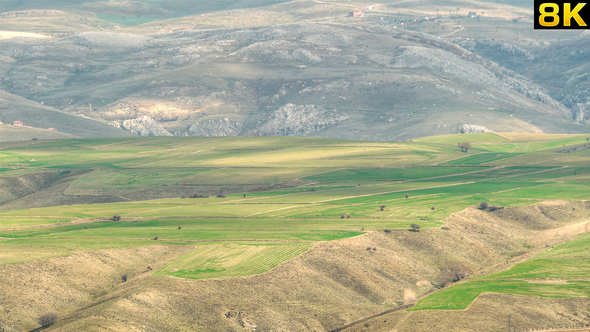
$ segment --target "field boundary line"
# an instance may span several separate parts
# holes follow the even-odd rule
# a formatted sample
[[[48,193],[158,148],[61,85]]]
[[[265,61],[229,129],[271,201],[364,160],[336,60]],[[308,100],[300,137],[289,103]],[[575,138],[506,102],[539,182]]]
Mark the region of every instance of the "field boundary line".
[[[408,309],[414,306],[415,305],[413,302],[412,304],[408,304],[393,308],[364,318],[356,321],[335,329],[329,330],[331,332],[339,332],[349,328],[365,322],[372,319],[394,312]]]
[[[0,228],[0,231],[5,231],[20,230],[27,229],[46,228],[63,226],[79,224],[95,222],[100,221],[108,221],[103,218],[99,217],[98,218],[84,219],[78,219],[67,222],[56,223],[50,224],[35,225],[23,226],[16,226],[5,228]]]

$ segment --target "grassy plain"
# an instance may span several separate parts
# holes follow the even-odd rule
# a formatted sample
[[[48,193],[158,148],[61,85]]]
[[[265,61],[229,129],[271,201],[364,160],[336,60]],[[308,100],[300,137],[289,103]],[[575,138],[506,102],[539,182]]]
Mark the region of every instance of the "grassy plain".
[[[590,179],[585,136],[532,137],[464,134],[447,137],[426,138],[410,142],[364,142],[327,139],[273,137],[209,138],[114,138],[53,141],[6,142],[0,149],[0,181],[5,184],[1,193],[14,198],[4,206],[21,202],[20,208],[0,210],[0,264],[7,268],[20,264],[68,263],[78,257],[115,252],[127,259],[132,251],[150,252],[158,249],[166,260],[159,263],[148,257],[130,275],[140,274],[173,277],[180,283],[193,279],[217,279],[210,282],[238,282],[231,278],[259,275],[281,266],[298,256],[315,270],[332,271],[329,280],[357,289],[383,307],[383,301],[398,304],[402,295],[387,295],[387,301],[373,294],[373,271],[363,272],[365,267],[332,262],[331,245],[338,246],[337,254],[387,266],[384,271],[404,271],[422,294],[433,287],[433,281],[423,276],[412,276],[407,262],[397,256],[403,252],[432,253],[449,241],[472,248],[463,238],[495,246],[494,224],[450,223],[451,231],[440,229],[447,217],[483,202],[508,208],[526,206],[550,199],[588,199]],[[414,309],[465,309],[481,294],[488,292],[562,298],[588,298],[589,281],[585,276],[590,269],[587,263],[589,236],[582,236],[572,241],[546,250],[506,271],[460,284],[436,293],[419,302]],[[9,183],[35,183],[37,174],[52,174],[45,183],[34,188],[31,200],[20,190],[7,190]],[[532,250],[526,242],[518,243],[510,239],[499,260]],[[353,271],[338,272],[349,268],[371,276],[362,287],[351,285],[344,277]],[[525,221],[514,220],[515,227],[546,229],[566,224],[548,219],[531,226]],[[115,284],[122,274],[132,270],[115,261],[111,278]],[[102,195],[115,198],[115,202],[92,204],[84,203]],[[473,148],[466,153],[459,150],[456,143],[471,140]],[[419,234],[408,231],[412,223],[422,226]],[[152,191],[157,199],[146,199],[141,196]],[[54,196],[62,197],[59,206],[49,199]],[[193,194],[210,195],[205,198],[192,198]],[[424,266],[425,274],[438,273]],[[445,269],[446,260],[438,268]]]
[[[411,223],[419,224],[425,230],[441,226],[440,221],[454,213],[483,201],[502,206],[523,206],[547,199],[584,199],[590,195],[589,168],[577,164],[585,149],[579,149],[571,153],[561,153],[554,148],[584,144],[585,136],[549,137],[520,141],[494,134],[466,134],[421,139],[411,142],[364,142],[323,139],[274,137],[262,138],[113,138],[11,143],[0,150],[0,176],[7,179],[41,171],[53,171],[66,178],[71,170],[87,171],[69,184],[69,190],[95,195],[107,190],[121,195],[134,190],[165,190],[170,186],[191,186],[197,194],[199,186],[217,184],[224,197],[192,198],[165,198],[157,200],[47,207],[0,211],[0,247],[8,249],[2,262],[11,263],[63,255],[63,249],[89,250],[172,244],[196,246],[194,250],[157,273],[189,278],[226,277],[261,273],[307,250],[314,242],[336,240],[360,235],[364,232],[387,229],[408,229]],[[577,262],[563,259],[558,263],[540,259],[529,262],[506,275],[512,278],[556,275]],[[224,186],[235,183],[253,185],[274,185],[275,189],[250,192],[224,192]],[[460,152],[456,144],[463,141],[472,141],[473,149],[466,153]],[[559,165],[530,162],[548,157],[561,160]],[[576,276],[584,274],[588,264],[580,266]],[[18,249],[31,253],[17,256]],[[111,221],[114,215],[121,216],[119,221]]]

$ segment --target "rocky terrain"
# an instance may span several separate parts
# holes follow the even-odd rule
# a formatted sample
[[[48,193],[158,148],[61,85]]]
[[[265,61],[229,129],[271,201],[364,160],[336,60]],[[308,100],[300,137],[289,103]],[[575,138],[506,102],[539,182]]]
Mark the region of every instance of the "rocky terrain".
[[[459,23],[462,15],[438,15],[436,22],[422,19],[405,29],[408,20],[404,13],[389,13],[389,7],[376,7],[361,19],[347,18],[341,3],[324,4],[302,1],[271,1],[255,4],[244,1],[243,8],[231,1],[217,14],[195,12],[195,20],[226,19],[247,15],[255,17],[281,13],[304,13],[305,4],[326,15],[323,19],[290,19],[297,22],[253,27],[187,28],[187,19],[177,19],[178,28],[173,28],[172,18],[118,29],[107,24],[73,28],[64,27],[62,31],[37,34],[46,38],[22,34],[0,39],[0,89],[34,103],[84,118],[98,119],[111,124],[109,135],[120,135],[121,129],[135,136],[202,136],[269,135],[332,137],[337,138],[391,140],[460,132],[464,125],[484,127],[492,131],[571,133],[586,132],[589,115],[587,54],[590,46],[590,34],[580,32],[557,40],[534,34],[530,26],[516,39],[496,31],[513,15],[521,13],[520,3],[496,13],[509,16]],[[122,21],[135,9],[138,21],[149,12],[164,18],[178,10],[160,3],[149,5],[142,2],[88,4],[81,1],[66,11],[28,10],[34,3],[0,7],[6,19],[49,19],[70,13],[82,16],[80,9],[96,11],[98,17],[120,13]],[[0,102],[0,108],[19,113],[20,104]],[[478,36],[480,29],[495,24],[487,30],[493,38]],[[1,120],[9,123],[17,118],[5,116]],[[16,22],[29,29],[24,20]],[[464,34],[477,38],[458,37]],[[504,29],[516,30],[508,25]]]

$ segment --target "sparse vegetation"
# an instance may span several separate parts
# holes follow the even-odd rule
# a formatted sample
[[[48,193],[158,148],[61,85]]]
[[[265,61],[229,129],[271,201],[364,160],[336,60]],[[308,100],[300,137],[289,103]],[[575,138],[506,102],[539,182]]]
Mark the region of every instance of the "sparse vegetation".
[[[46,312],[38,317],[38,324],[44,327],[47,327],[52,325],[58,320],[59,316],[60,315],[56,312]]]

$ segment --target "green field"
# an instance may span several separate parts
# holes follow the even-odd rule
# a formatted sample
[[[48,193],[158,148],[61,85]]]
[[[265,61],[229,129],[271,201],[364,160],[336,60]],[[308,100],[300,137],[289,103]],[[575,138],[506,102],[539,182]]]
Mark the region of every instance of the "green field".
[[[70,254],[63,249],[86,250],[139,247],[159,244],[195,246],[191,252],[177,259],[157,273],[179,277],[201,279],[259,274],[306,251],[317,242],[343,239],[381,230],[406,230],[415,222],[424,231],[442,226],[442,219],[483,201],[505,207],[530,205],[545,199],[585,199],[590,196],[590,171],[584,150],[564,154],[556,149],[585,143],[585,136],[549,137],[524,141],[487,133],[423,138],[410,142],[368,142],[307,138],[267,137],[215,138],[183,138],[177,137],[81,139],[56,141],[12,142],[0,148],[0,178],[17,178],[43,172],[55,175],[52,181],[64,181],[73,176],[64,195],[117,195],[122,201],[108,204],[81,204],[0,211],[0,264],[23,262]],[[529,261],[474,285],[453,287],[453,292],[466,292],[465,300],[490,287],[511,292],[524,279],[561,276],[580,277],[590,270],[590,265],[563,253],[557,247]],[[197,194],[204,188],[215,188],[225,197],[183,198],[170,193],[181,192],[183,187]],[[520,287],[530,293],[546,294],[552,285]],[[141,194],[147,190],[160,193],[167,198],[143,200]],[[474,147],[466,153],[459,150],[456,143],[470,141]],[[577,285],[558,285],[563,293]],[[587,244],[564,245],[568,248],[587,248]],[[54,195],[50,182],[46,194]],[[111,220],[114,215],[121,216],[119,221]],[[503,281],[494,285],[491,279]],[[416,308],[429,307],[422,303]]]
[[[411,310],[441,309],[466,309],[480,294],[485,292],[513,294],[560,298],[590,298],[590,281],[588,277],[590,273],[590,233],[586,233],[573,240],[545,250],[526,261],[518,264],[506,271],[475,279],[470,281],[433,294],[422,300]]]
[[[524,295],[557,298],[590,298],[590,281],[569,281],[563,284],[550,284],[511,280],[495,280],[491,281],[470,282],[453,286],[447,290],[435,293],[423,300],[419,301],[417,305],[410,310],[452,309],[467,309],[476,298],[481,294],[485,292]]]
[[[287,243],[276,245],[262,243],[242,244],[229,243],[199,246],[189,253],[182,256],[156,273],[156,275],[165,275],[193,279],[245,276],[259,274],[267,271],[287,260],[296,257],[311,248],[311,243]]]

